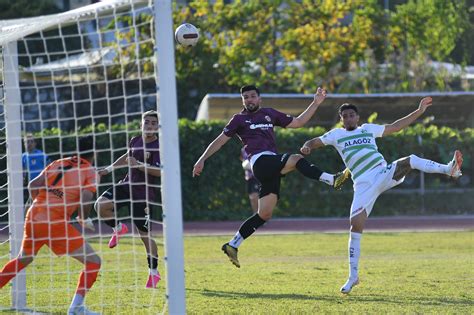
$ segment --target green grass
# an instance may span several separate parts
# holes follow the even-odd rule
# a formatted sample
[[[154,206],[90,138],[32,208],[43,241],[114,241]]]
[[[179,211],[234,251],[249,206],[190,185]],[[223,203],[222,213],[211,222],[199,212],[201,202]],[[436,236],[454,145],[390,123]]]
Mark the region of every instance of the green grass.
[[[230,237],[185,237],[185,259],[187,310],[189,314],[305,314],[328,313],[412,313],[463,314],[474,313],[474,232],[464,232],[416,233],[367,233],[362,240],[362,254],[360,266],[361,284],[348,296],[341,295],[338,290],[347,278],[347,234],[256,235],[245,242],[239,252],[242,269],[235,268],[219,249]],[[104,243],[92,242],[94,248],[102,254],[104,271],[88,296],[88,304],[92,310],[101,310],[106,314],[156,314],[163,310],[165,283],[161,282],[159,290],[144,290],[146,275],[143,246],[137,241],[125,238],[117,249],[109,250]],[[36,304],[35,310],[60,314],[67,308],[76,285],[80,264],[68,258],[48,258],[49,251],[44,249],[38,259],[28,270],[28,275],[37,274],[28,278],[29,305]],[[8,289],[4,288],[0,294],[0,305],[5,306],[11,305]],[[64,267],[67,262],[73,272],[68,273]],[[160,261],[162,273],[164,277],[163,262]],[[134,264],[143,270],[134,270]],[[6,254],[4,247],[0,254]]]

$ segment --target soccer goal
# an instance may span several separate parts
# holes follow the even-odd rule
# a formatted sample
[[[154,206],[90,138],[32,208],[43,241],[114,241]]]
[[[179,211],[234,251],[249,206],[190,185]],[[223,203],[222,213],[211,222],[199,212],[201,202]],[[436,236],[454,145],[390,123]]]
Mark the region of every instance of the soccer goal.
[[[130,138],[142,135],[141,123],[143,112],[156,109],[160,115],[158,132],[161,175],[142,184],[156,191],[156,198],[150,198],[149,189],[145,189],[148,201],[147,216],[151,226],[151,235],[158,245],[159,260],[158,268],[163,278],[156,289],[146,289],[145,285],[148,278],[147,251],[132,221],[134,214],[126,201],[115,204],[114,214],[130,228],[116,247],[112,249],[107,245],[113,231],[92,212],[95,232],[85,232],[81,225],[73,222],[84,234],[86,240],[100,257],[102,262],[99,277],[86,296],[86,304],[91,310],[111,314],[155,314],[159,313],[182,314],[186,312],[185,304],[182,213],[173,30],[171,0],[107,0],[60,14],[0,22],[0,266],[18,255],[21,245],[27,197],[25,183],[34,170],[29,158],[37,151],[30,151],[25,159],[22,155],[25,150],[23,143],[26,133],[34,138],[37,150],[42,150],[52,161],[76,154],[80,135],[93,135],[95,142],[95,165],[98,169],[109,166],[128,151]],[[78,277],[84,266],[66,255],[58,257],[45,245],[39,251],[33,262],[0,291],[0,307],[39,313],[66,313],[75,291]],[[117,169],[101,178],[97,193],[97,198],[107,189],[123,179],[128,167]],[[144,154],[146,160],[148,152],[145,147]]]

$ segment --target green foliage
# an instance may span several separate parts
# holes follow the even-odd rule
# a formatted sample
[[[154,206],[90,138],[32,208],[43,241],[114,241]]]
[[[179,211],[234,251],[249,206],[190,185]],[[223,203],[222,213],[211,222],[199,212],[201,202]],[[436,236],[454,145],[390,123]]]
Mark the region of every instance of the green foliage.
[[[121,16],[117,19],[113,19],[103,28],[102,32],[113,32],[116,41],[109,42],[108,46],[113,47],[117,54],[115,58],[116,63],[121,65],[108,69],[112,77],[118,77],[125,78],[136,77],[139,72],[142,78],[149,77],[153,77],[155,72],[153,59],[154,55],[154,35],[151,31],[153,27],[153,19],[149,12],[144,12],[131,16]]]
[[[180,116],[194,118],[196,106],[206,93],[236,92],[240,86],[246,83],[256,83],[266,92],[297,92],[312,93],[318,85],[324,85],[331,91],[340,93],[361,92],[368,93],[459,89],[460,80],[445,70],[435,70],[430,66],[430,61],[449,61],[449,56],[461,39],[466,42],[466,30],[472,29],[465,1],[448,1],[440,0],[410,1],[396,5],[392,11],[385,12],[379,1],[372,0],[330,1],[235,1],[229,4],[222,1],[195,0],[183,7],[177,7],[174,18],[177,25],[185,21],[198,25],[203,37],[194,49],[178,47],[176,55],[180,110]]]
[[[406,4],[397,6],[396,11],[392,13],[391,22],[392,22],[391,31],[389,35],[394,49],[407,52],[407,57],[411,59],[420,51],[426,53],[435,60],[444,60],[454,48],[457,40],[465,27],[462,19],[467,17],[459,12],[463,7],[463,1],[426,0],[422,1],[417,1],[409,0]]]
[[[208,160],[201,176],[192,178],[192,167],[207,146],[211,142],[221,133],[224,125],[223,121],[197,122],[183,119],[179,121],[182,188],[184,216],[185,220],[212,220],[243,219],[249,215],[250,207],[246,190],[243,171],[239,160],[241,144],[236,138],[232,139],[217,153]],[[388,137],[378,139],[379,150],[388,162],[413,154],[444,163],[450,160],[455,149],[460,149],[464,154],[463,173],[472,179],[474,175],[474,129],[457,130],[433,125],[426,127],[419,124]],[[296,171],[289,174],[282,179],[281,198],[274,213],[276,217],[342,217],[347,215],[352,198],[351,182],[345,186],[342,191],[335,191],[325,184],[305,178]],[[417,214],[424,201],[427,213],[464,213],[472,210],[474,199],[473,193],[460,191],[456,193],[443,191],[449,188],[459,188],[461,184],[443,176],[426,174],[426,185],[427,189],[441,189],[426,195],[425,200],[414,191],[408,194],[384,194],[377,201],[373,215]],[[125,152],[128,141],[126,129],[129,137],[139,134],[139,121],[127,125],[116,125],[111,128],[113,133],[106,133],[96,137],[97,157],[96,166],[107,166]],[[277,129],[276,134],[279,152],[298,153],[300,147],[306,140],[323,134],[325,130],[320,127],[302,129]],[[54,159],[74,154],[77,134],[68,134],[56,130],[46,130],[36,136],[44,136],[45,151]],[[337,152],[329,147],[314,151],[308,159],[325,171],[332,173],[342,170],[344,166]],[[79,130],[79,134],[104,131],[104,124]],[[402,188],[418,188],[418,178],[414,177],[414,182],[407,181]],[[102,190],[111,183],[111,176],[104,177]],[[473,189],[472,181],[467,188]],[[51,152],[62,152],[62,154],[51,154]],[[114,174],[120,176],[123,172]],[[414,171],[412,176],[417,176]]]
[[[469,85],[445,70],[435,70],[430,65],[431,61],[449,61],[452,54],[465,65],[472,60],[473,27],[468,6],[465,0],[447,1],[443,0],[401,1],[392,4],[391,11],[385,11],[379,0],[337,1],[333,0],[301,1],[269,0],[229,1],[194,0],[185,5],[175,5],[173,16],[175,27],[184,22],[193,23],[201,29],[201,39],[195,48],[176,47],[176,61],[179,113],[180,117],[194,119],[200,102],[207,93],[236,92],[244,83],[256,83],[266,92],[313,93],[317,86],[324,85],[333,93],[363,92],[367,93],[386,92],[469,89]],[[107,35],[114,35],[115,40],[108,44],[117,50],[116,58],[121,61],[121,66],[93,70],[109,78],[122,77],[133,78],[138,71],[145,77],[154,77],[154,34],[149,30],[154,21],[148,13],[141,12],[132,16],[121,15],[117,20],[113,20],[100,31]],[[58,12],[52,0],[0,1],[0,18],[27,17]],[[52,49],[47,56],[52,60],[63,58],[61,51],[78,49],[80,44],[77,25],[60,30],[69,37],[63,43],[59,36],[46,44]],[[28,51],[45,59],[47,51],[39,44],[29,43]],[[20,58],[20,64],[27,67],[33,61]],[[90,44],[85,36],[85,46]],[[137,29],[126,27],[133,24]],[[139,56],[140,63],[133,61]],[[27,49],[20,45],[21,52]]]
[[[367,118],[367,122],[370,123],[371,123],[375,122],[378,116],[378,114],[379,113],[375,112],[373,113]]]
[[[207,93],[235,93],[242,84],[255,83],[265,92],[313,93],[317,86],[323,85],[333,92],[345,93],[356,92],[361,93],[438,90],[451,90],[456,84],[459,89],[459,78],[454,78],[447,70],[435,70],[429,65],[432,60],[445,61],[460,41],[466,45],[469,32],[472,28],[465,1],[450,1],[439,0],[411,1],[396,5],[392,11],[386,12],[377,0],[362,0],[340,1],[329,0],[309,1],[261,0],[239,1],[219,1],[194,0],[185,5],[175,4],[173,13],[174,27],[185,22],[192,23],[200,29],[201,38],[196,47],[189,48],[176,45],[175,56],[179,111],[179,117],[194,119],[199,103]],[[153,71],[153,36],[149,29],[153,19],[143,13],[133,17],[122,16],[104,28],[103,32],[113,32],[117,40],[109,44],[117,49],[122,66],[107,70],[114,76],[125,77],[136,72],[138,66],[143,75],[151,75]],[[117,22],[125,26],[134,23],[139,25],[138,30],[116,29]],[[142,60],[139,65],[132,62],[138,54]],[[133,44],[135,38],[139,39],[140,45]]]
[[[202,175],[194,179],[190,175],[194,164],[207,146],[222,130],[223,122],[199,123],[184,120],[180,121],[181,160],[184,213],[185,218],[189,220],[204,219],[208,220],[241,219],[247,217],[250,211],[239,155],[241,144],[234,138],[207,161]],[[473,166],[471,156],[474,156],[474,140],[472,128],[461,131],[433,125],[426,127],[420,124],[406,129],[392,136],[377,140],[379,149],[389,163],[413,153],[445,164],[450,160],[455,149],[460,149],[465,155],[464,173],[472,178]],[[292,172],[282,179],[282,191],[281,198],[274,213],[276,217],[319,216],[346,216],[352,199],[352,186],[347,184],[341,192],[336,192],[325,184],[307,179],[297,172]],[[418,214],[423,200],[415,191],[410,194],[389,194],[381,196],[373,215]],[[462,213],[470,211],[473,198],[469,193],[437,193],[429,193],[426,198],[426,211],[433,213],[451,213],[455,211]],[[277,144],[280,152],[298,153],[299,148],[306,140],[323,134],[325,129],[318,127],[305,129],[277,129]],[[314,152],[308,159],[327,172],[333,173],[343,169],[344,165],[334,148],[324,148]],[[444,176],[426,175],[427,188],[440,189],[457,187],[455,182]],[[404,188],[418,188],[417,182],[408,184]],[[419,135],[423,144],[419,145]]]
[[[50,14],[58,13],[59,11],[56,5],[54,0],[37,0],[33,1],[29,0],[17,0],[13,1],[9,0],[0,0],[0,19],[11,19],[31,17]]]

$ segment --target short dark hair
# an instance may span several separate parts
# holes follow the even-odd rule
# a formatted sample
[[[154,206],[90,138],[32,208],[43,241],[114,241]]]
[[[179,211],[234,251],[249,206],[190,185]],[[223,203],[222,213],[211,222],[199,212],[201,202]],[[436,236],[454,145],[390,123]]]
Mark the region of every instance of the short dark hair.
[[[344,110],[352,109],[353,110],[358,114],[358,107],[357,109],[356,105],[349,103],[344,103],[339,107],[338,114],[341,115]]]
[[[142,120],[149,116],[154,117],[158,120],[158,115],[157,111],[153,110],[151,110],[144,112],[142,115]]]
[[[79,147],[79,156],[83,158],[89,158],[93,156],[94,154],[94,137],[91,135],[87,136],[81,136],[78,141]]]
[[[35,143],[36,141],[36,140],[33,134],[34,133],[26,133],[24,137],[24,140],[28,140],[28,138],[31,138]]]
[[[254,85],[245,85],[243,86],[242,86],[240,90],[240,94],[243,94],[245,92],[254,90],[256,91],[258,96],[260,96],[260,92],[258,88]]]

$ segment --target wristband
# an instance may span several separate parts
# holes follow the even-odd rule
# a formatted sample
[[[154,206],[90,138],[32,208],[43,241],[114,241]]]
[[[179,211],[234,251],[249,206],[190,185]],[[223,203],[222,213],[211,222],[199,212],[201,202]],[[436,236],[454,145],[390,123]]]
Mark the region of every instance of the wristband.
[[[107,167],[104,169],[108,172],[106,173],[111,173],[113,171],[114,167],[111,165]]]

